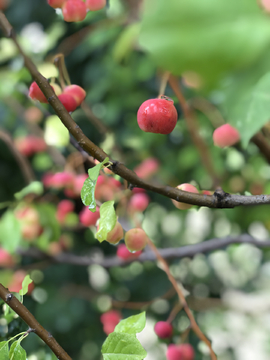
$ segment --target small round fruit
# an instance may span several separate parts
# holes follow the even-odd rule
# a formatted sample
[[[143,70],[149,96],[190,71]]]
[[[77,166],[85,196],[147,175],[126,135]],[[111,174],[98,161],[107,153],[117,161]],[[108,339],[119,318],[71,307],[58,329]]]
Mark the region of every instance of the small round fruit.
[[[86,16],[87,12],[86,6],[84,2],[80,0],[69,0],[67,1],[66,1],[62,8],[63,16],[65,21],[68,22],[75,22],[84,20]]]
[[[190,184],[186,183],[180,185],[178,185],[177,188],[183,191],[191,192],[192,193],[196,193],[198,194],[199,192],[196,187]],[[173,204],[179,209],[184,210],[189,209],[194,205],[183,203],[184,202],[179,202],[175,200],[172,200]]]
[[[91,212],[86,205],[81,212],[79,214],[79,219],[82,224],[87,227],[96,225],[97,220],[100,218],[100,212],[98,207],[97,207],[95,212]]]
[[[137,114],[137,121],[139,126],[143,131],[147,132],[163,134],[168,134],[172,132],[175,127],[177,122],[178,116],[173,100],[166,97],[163,98],[151,99],[144,102],[140,107]]]
[[[122,238],[123,240],[124,234],[124,232],[122,227],[120,223],[118,222],[116,222],[116,224],[114,228],[107,234],[107,239],[106,239],[109,243],[114,244],[120,243],[119,242]]]
[[[77,104],[77,106],[80,106],[82,102],[85,98],[86,94],[85,90],[81,87],[77,85],[70,85],[66,87],[65,88],[63,92],[64,94],[68,94],[72,96],[75,100]]]
[[[132,196],[129,202],[128,207],[129,211],[134,212],[142,212],[148,207],[149,203],[149,198],[147,194],[143,193],[137,193]]]
[[[234,145],[235,144],[240,141],[240,135],[237,129],[233,127],[229,124],[224,124],[216,129],[213,134],[213,139],[214,145],[218,146],[218,147],[222,148]]]
[[[120,244],[117,249],[117,254],[116,252],[117,257],[118,257],[125,260],[132,259],[133,257],[133,259],[141,255],[142,251],[132,252],[130,252],[127,248],[125,244]]]
[[[86,7],[91,11],[97,11],[103,9],[106,5],[106,0],[86,0]]]
[[[28,95],[31,99],[40,101],[42,103],[48,103],[48,102],[45,96],[41,90],[36,82],[33,82],[30,86]]]
[[[65,94],[63,93],[59,95],[58,98],[64,106],[68,112],[73,112],[77,108],[77,104],[75,99],[69,94]]]
[[[154,330],[156,334],[159,338],[166,339],[164,338],[169,338],[171,337],[173,332],[173,328],[171,324],[167,322],[163,321],[158,321],[160,322],[157,322],[154,328]]]
[[[133,228],[126,232],[125,237],[125,243],[128,250],[133,251],[139,251],[143,249],[146,246],[148,237],[147,236],[144,230],[140,228]]]

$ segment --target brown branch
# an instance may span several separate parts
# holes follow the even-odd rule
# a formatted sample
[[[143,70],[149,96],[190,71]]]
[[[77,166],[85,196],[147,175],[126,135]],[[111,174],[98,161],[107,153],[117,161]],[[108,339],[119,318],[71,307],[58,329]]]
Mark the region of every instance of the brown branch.
[[[202,138],[199,134],[198,127],[194,114],[192,110],[188,104],[181,91],[177,78],[171,75],[169,78],[169,83],[176,96],[178,99],[182,109],[187,126],[194,144],[197,148],[203,164],[210,176],[211,176],[214,187],[215,189],[219,185],[220,181],[218,176],[214,168],[210,153],[207,146]]]
[[[72,360],[68,354],[64,350],[57,342],[51,334],[45,329],[41,326],[35,318],[23,304],[11,293],[0,283],[0,296],[4,302],[18,314],[29,327],[32,331],[36,333],[50,348],[54,353],[58,359],[63,360]]]
[[[176,280],[171,273],[168,265],[166,261],[161,255],[156,247],[152,241],[148,238],[148,244],[156,256],[157,260],[162,264],[162,268],[163,270],[167,275],[169,280],[172,284],[178,295],[180,303],[185,311],[190,321],[191,327],[198,337],[200,339],[207,345],[210,351],[211,359],[212,360],[217,360],[217,358],[212,348],[211,342],[209,340],[203,333],[199,327],[188,305],[184,295]]]
[[[139,257],[128,260],[123,260],[115,256],[110,256],[98,261],[93,259],[91,256],[81,256],[67,253],[63,253],[55,256],[51,256],[43,252],[36,248],[30,248],[28,249],[19,249],[18,254],[22,256],[28,256],[40,260],[47,260],[53,263],[66,264],[71,264],[77,266],[88,266],[94,264],[98,264],[106,268],[118,266],[124,266],[134,261],[144,262],[147,261],[157,261],[156,255],[151,252],[146,250]],[[208,253],[218,249],[224,248],[232,244],[243,244],[245,243],[253,245],[259,248],[270,248],[270,240],[264,241],[257,240],[246,234],[233,237],[217,238],[205,241],[197,244],[178,247],[179,248],[173,248],[157,249],[163,258],[168,260],[179,259],[185,257],[193,257],[197,254],[202,253]]]
[[[221,191],[217,191],[212,195],[195,194],[184,191],[168,186],[159,186],[143,180],[137,176],[134,172],[118,162],[111,159],[113,164],[110,168],[113,172],[129,182],[132,186],[146,189],[178,201],[194,205],[205,206],[211,208],[231,208],[242,205],[246,206],[251,205],[270,204],[270,195],[258,195],[254,196],[232,195]],[[0,26],[3,30],[6,36],[12,38],[21,55],[24,59],[25,66],[29,71],[33,78],[37,83],[51,105],[62,122],[84,150],[96,159],[101,162],[108,156],[106,153],[85,136],[81,129],[75,122],[59,100],[46,78],[41,75],[33,63],[24,53],[17,41],[11,26],[3,13],[0,10]]]

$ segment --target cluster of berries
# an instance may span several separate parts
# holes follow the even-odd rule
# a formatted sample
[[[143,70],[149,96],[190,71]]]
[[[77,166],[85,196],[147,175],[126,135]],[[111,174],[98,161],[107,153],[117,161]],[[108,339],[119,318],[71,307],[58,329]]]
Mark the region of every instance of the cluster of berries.
[[[166,356],[167,360],[193,360],[195,355],[193,347],[189,344],[170,344],[167,349]],[[157,336],[162,339],[167,339],[172,337],[173,333],[173,329],[172,325],[168,322],[162,321],[160,321],[155,324],[154,330]]]
[[[48,4],[52,7],[56,9],[57,8],[61,8],[62,10],[63,16],[65,21],[68,22],[75,22],[84,20],[88,11],[97,11],[103,9],[106,5],[106,0],[86,0],[85,2],[81,0],[47,0]]]
[[[54,90],[59,99],[64,106],[68,112],[74,112],[77,107],[81,105],[82,101],[85,99],[86,93],[83,88],[77,85],[70,85],[65,87],[63,91],[61,89],[58,84],[50,84]],[[36,82],[33,82],[29,89],[29,96],[31,99],[40,101],[42,103],[49,103],[39,87]]]

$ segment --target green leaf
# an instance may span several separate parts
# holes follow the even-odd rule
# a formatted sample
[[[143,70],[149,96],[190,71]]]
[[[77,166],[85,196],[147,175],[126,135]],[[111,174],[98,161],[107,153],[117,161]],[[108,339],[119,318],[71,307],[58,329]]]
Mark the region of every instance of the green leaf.
[[[9,360],[9,348],[8,343],[7,341],[3,341],[1,342],[0,343],[0,360]]]
[[[34,181],[24,188],[19,192],[15,193],[14,195],[17,200],[22,200],[26,195],[31,194],[39,195],[43,194],[44,189],[42,183],[38,181]]]
[[[145,350],[140,343],[136,337],[136,336],[129,334],[113,332],[108,336],[103,345],[101,351],[103,355],[104,360],[141,360],[145,358],[147,354]]]
[[[28,288],[29,284],[31,284],[33,281],[30,277],[29,275],[26,275],[22,283],[22,288],[19,292],[20,295],[24,295],[28,292]]]
[[[56,218],[56,210],[54,205],[49,203],[40,203],[37,207],[40,217],[40,221],[41,225],[44,229],[42,234],[41,235],[38,240],[38,244],[37,245],[43,244],[45,246],[43,247],[41,246],[42,249],[45,250],[48,243],[52,241],[58,241],[59,237],[60,237],[61,231],[59,223]]]
[[[1,219],[0,224],[0,242],[2,245],[8,252],[13,253],[19,245],[21,238],[20,223],[11,210],[7,210],[4,214]]]
[[[99,173],[103,166],[103,165],[109,161],[109,158],[105,158],[103,162],[98,164],[92,168],[91,167],[88,171],[89,176],[85,181],[82,188],[81,193],[81,197],[82,201],[85,206],[88,206],[90,211],[95,212],[96,210],[95,192],[95,188],[97,180]]]
[[[114,227],[116,223],[117,219],[117,218],[114,207],[114,201],[108,201],[104,203],[103,203],[100,208],[100,212],[99,229],[95,235],[95,238],[99,240],[101,242],[107,239],[107,235]]]
[[[254,89],[251,95],[251,99],[249,99],[248,104],[246,111],[245,118],[239,124],[240,126],[238,127],[241,132],[241,139],[244,147],[247,147],[248,143],[252,136],[260,130],[263,125],[269,121],[270,115],[270,71],[259,80]]]
[[[21,347],[20,342],[20,340],[14,341],[10,348],[9,355],[9,359],[12,360],[26,360],[26,354],[25,350]]]
[[[169,6],[165,0],[146,0],[144,4],[144,10],[142,22],[142,28],[139,40],[142,47],[151,54],[156,64],[162,68],[171,72],[176,75],[181,75],[184,71],[194,72],[200,75],[204,84],[214,85],[221,76],[231,71],[248,66],[258,59],[269,46],[270,42],[270,24],[269,19],[254,0],[229,1],[225,0],[206,0],[202,1],[194,0],[171,0]]]
[[[123,333],[134,334],[141,332],[144,328],[146,324],[146,317],[145,312],[143,312],[137,315],[131,316],[126,319],[121,320],[115,328],[115,332]]]
[[[125,27],[124,29],[118,38],[114,46],[113,53],[113,57],[115,61],[120,62],[126,57],[129,55],[137,39],[140,29],[140,24],[138,23],[133,23],[130,25]]]

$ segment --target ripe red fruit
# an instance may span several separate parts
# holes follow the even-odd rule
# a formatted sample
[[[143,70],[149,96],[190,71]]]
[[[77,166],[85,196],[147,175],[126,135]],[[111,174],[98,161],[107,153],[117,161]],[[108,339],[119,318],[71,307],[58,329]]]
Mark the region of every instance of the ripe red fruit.
[[[67,172],[63,171],[65,172],[60,172],[53,174],[48,173],[44,175],[43,180],[43,182],[45,186],[57,189],[61,189],[65,187],[72,187],[74,182],[74,174],[69,172]]]
[[[96,11],[100,10],[106,6],[106,0],[86,0],[86,7],[91,11]]]
[[[199,193],[199,192],[196,187],[190,184],[186,183],[179,185],[176,187],[181,190],[193,193]],[[177,200],[172,200],[173,204],[179,209],[183,210],[190,209],[193,205],[180,202],[176,201]]]
[[[189,344],[179,344],[181,345],[170,344],[168,347],[166,355],[167,359],[168,360],[193,360],[194,358],[194,351],[193,347]]]
[[[142,212],[148,207],[149,203],[149,199],[148,195],[142,192],[140,193],[134,194],[130,199],[128,207],[131,212]]]
[[[68,112],[72,112],[77,108],[77,104],[75,99],[69,94],[65,94],[63,93],[59,95],[58,98],[64,106]]]
[[[143,249],[146,246],[147,242],[147,236],[144,230],[140,228],[133,228],[126,232],[125,237],[125,243],[128,250],[133,251],[139,251]]]
[[[148,179],[149,178],[158,171],[159,167],[159,162],[154,158],[150,158],[146,159],[134,169],[134,172],[140,177],[144,179]]]
[[[85,90],[81,87],[77,85],[70,85],[66,87],[63,92],[64,94],[68,94],[72,96],[75,100],[77,104],[77,106],[81,106],[80,105],[85,98],[86,94]]]
[[[120,223],[118,222],[116,222],[116,224],[114,228],[107,234],[107,241],[112,244],[117,244],[124,236],[124,232],[122,227]]]
[[[48,102],[45,96],[42,92],[40,88],[39,87],[36,82],[33,82],[30,86],[28,94],[31,99],[40,101],[42,103],[48,103]]]
[[[47,0],[47,3],[52,7],[56,9],[57,8],[61,8],[67,0]]]
[[[25,156],[31,156],[36,153],[45,151],[47,147],[47,146],[46,142],[42,138],[30,135],[28,136],[15,138],[14,141],[15,145],[19,152]]]
[[[63,6],[62,9],[64,20],[67,22],[72,22],[81,21],[85,19],[87,12],[86,6],[84,2],[80,0],[67,0]]]
[[[0,266],[3,267],[10,267],[14,266],[15,262],[13,258],[5,249],[1,248],[0,249]]]
[[[88,208],[87,206],[83,208],[83,209],[79,214],[79,219],[82,224],[87,227],[91,226],[95,226],[97,221],[100,217],[100,212],[98,207],[97,207],[95,212],[91,212]]]
[[[60,201],[57,207],[57,210],[56,217],[60,224],[64,223],[65,219],[67,214],[73,211],[74,211],[74,203],[69,200],[65,199],[65,200]]]
[[[12,279],[10,283],[7,287],[8,287],[9,291],[18,293],[22,288],[22,283],[24,279],[27,274],[24,270],[19,270],[14,272]],[[28,285],[28,290],[27,294],[30,295],[34,288],[35,287],[33,281],[32,283]]]
[[[162,98],[152,99],[145,101],[140,107],[137,114],[137,121],[139,126],[143,131],[148,132],[163,134],[168,134],[172,132],[175,127],[177,122],[178,116],[173,100],[167,98]]]
[[[216,129],[213,134],[213,140],[215,145],[222,148],[236,144],[240,139],[240,135],[237,129],[233,127],[229,124],[224,124]]]
[[[120,258],[125,260],[140,256],[142,252],[142,251],[133,252],[133,253],[128,250],[125,244],[120,244],[117,249],[117,251],[116,255]]]
[[[173,328],[171,324],[167,322],[163,321],[160,321],[155,324],[154,330],[157,336],[163,339],[163,338],[167,338],[171,337],[173,332]]]

